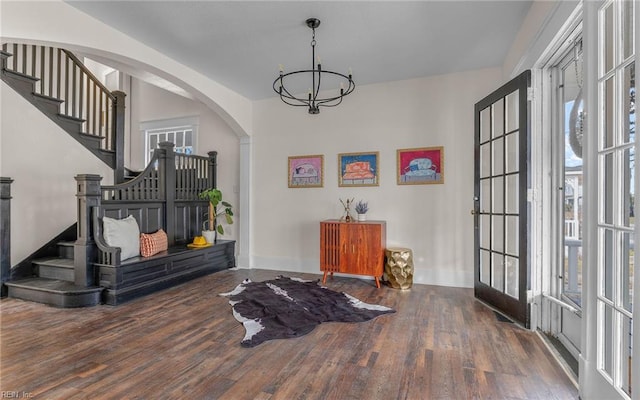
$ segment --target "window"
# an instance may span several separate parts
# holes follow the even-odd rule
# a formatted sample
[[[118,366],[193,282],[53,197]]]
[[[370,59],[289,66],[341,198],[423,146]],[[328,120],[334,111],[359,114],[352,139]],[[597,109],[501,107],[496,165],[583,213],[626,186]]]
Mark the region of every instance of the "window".
[[[144,147],[145,155],[145,164],[148,164],[153,155],[153,151],[157,148],[159,143],[164,142],[169,142],[174,143],[176,152],[186,154],[194,154],[196,151],[197,128],[198,124],[197,118],[182,118],[178,119],[145,122],[141,124],[141,130],[144,134],[145,143]]]

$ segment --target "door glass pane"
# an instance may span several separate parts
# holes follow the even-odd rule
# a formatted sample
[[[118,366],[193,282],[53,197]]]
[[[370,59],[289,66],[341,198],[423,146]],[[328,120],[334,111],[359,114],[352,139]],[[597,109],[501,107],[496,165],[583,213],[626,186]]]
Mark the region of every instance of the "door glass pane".
[[[519,132],[517,131],[510,134],[505,138],[506,142],[506,173],[518,172],[519,168]]]
[[[604,310],[604,321],[602,328],[604,332],[602,336],[603,340],[603,344],[602,347],[604,351],[604,355],[602,369],[611,377],[612,371],[612,357],[615,350],[613,347],[612,335],[614,327],[613,324],[613,313],[612,308],[605,304],[601,302],[601,306]]]
[[[494,103],[491,107],[493,116],[492,122],[493,128],[492,137],[495,138],[504,135],[504,100],[500,99]]]
[[[483,143],[487,141],[491,138],[491,108],[487,107],[480,112],[480,143]]]
[[[623,314],[622,319],[622,325],[621,329],[622,337],[622,347],[621,362],[622,366],[621,377],[622,381],[621,388],[627,395],[631,396],[631,384],[630,377],[631,373],[632,351],[632,320]]]
[[[487,285],[490,285],[490,280],[491,262],[490,253],[489,251],[481,250],[480,261],[480,278],[481,282]]]
[[[635,159],[634,152],[635,152],[634,148],[629,148],[623,151],[623,169],[622,173],[623,177],[623,187],[620,194],[623,204],[623,225],[632,228],[634,227],[634,200],[635,194],[634,181]]]
[[[505,257],[506,273],[506,293],[514,298],[518,298],[519,288],[518,289],[519,277],[518,264],[519,264],[518,260],[519,259],[507,256]]]
[[[511,132],[518,129],[519,123],[519,89],[509,94],[506,98],[506,132]]]
[[[503,174],[504,170],[504,138],[495,139],[492,143],[493,157],[493,165],[492,172],[493,176]]]
[[[635,1],[625,1],[622,3],[623,15],[622,19],[623,23],[622,32],[623,51],[623,55],[625,59],[632,55],[633,53],[634,38],[633,31],[634,11],[633,9]]]
[[[505,275],[504,264],[504,255],[496,253],[492,253],[492,287],[500,292],[504,292],[504,279]]]
[[[613,153],[604,154],[604,159],[603,166],[604,170],[601,177],[601,188],[602,206],[601,211],[603,220],[605,224],[613,224],[613,170],[614,166],[613,161]]]
[[[635,236],[631,233],[624,233],[622,243],[622,298],[623,306],[627,311],[632,312],[633,287],[634,273],[634,245],[633,238]]]
[[[635,85],[635,65],[633,62],[624,69],[624,84],[623,93],[624,97],[623,104],[625,115],[624,121],[626,121],[623,125],[623,141],[626,143],[635,141],[635,94],[636,90]]]
[[[506,233],[505,237],[506,243],[506,253],[515,256],[519,255],[518,249],[519,243],[519,218],[515,216],[506,216]]]
[[[613,146],[614,130],[615,116],[613,110],[614,102],[613,98],[614,84],[614,79],[610,77],[605,83],[605,87],[604,110],[605,114],[603,116],[604,121],[603,144],[603,148],[609,148]]]
[[[489,213],[491,210],[491,179],[483,179],[480,184],[480,192],[481,190],[480,199],[480,211],[484,213]]]
[[[491,172],[491,153],[490,151],[491,147],[490,143],[486,143],[480,146],[480,177],[483,178],[490,176]]]
[[[606,9],[604,13],[604,42],[602,47],[604,54],[604,63],[605,73],[611,70],[613,66],[613,51],[614,47],[613,26],[613,18],[614,14],[613,7],[614,3],[611,3]]]
[[[491,217],[492,219],[492,250],[499,252],[503,252],[504,250],[504,216],[495,216],[495,215]]]
[[[504,213],[504,178],[502,177],[491,178],[492,184],[492,200],[493,204],[492,211],[495,213]]]
[[[506,204],[505,213],[519,213],[519,175],[510,175],[506,177],[506,184],[505,188],[506,194]]]
[[[485,249],[490,249],[491,232],[490,217],[489,215],[479,215],[481,227],[480,234],[480,246]]]
[[[600,277],[603,287],[604,292],[600,294],[609,300],[613,301],[613,268],[614,234],[611,229],[605,229],[604,232],[602,246],[602,266],[600,272]]]

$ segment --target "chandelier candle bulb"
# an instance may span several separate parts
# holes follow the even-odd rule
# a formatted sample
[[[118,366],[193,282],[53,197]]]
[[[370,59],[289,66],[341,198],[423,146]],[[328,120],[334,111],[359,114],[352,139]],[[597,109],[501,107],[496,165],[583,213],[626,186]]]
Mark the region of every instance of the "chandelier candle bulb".
[[[279,69],[281,75],[284,71],[284,68],[283,64],[279,64]]]

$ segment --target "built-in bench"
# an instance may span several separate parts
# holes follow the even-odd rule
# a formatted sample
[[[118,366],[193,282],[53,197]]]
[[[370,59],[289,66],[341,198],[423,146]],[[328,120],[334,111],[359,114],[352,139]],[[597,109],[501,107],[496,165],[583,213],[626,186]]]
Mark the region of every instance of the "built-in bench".
[[[208,202],[199,198],[198,194],[208,188],[216,187],[216,152],[210,152],[208,157],[174,154],[172,143],[161,143],[146,169],[131,181],[113,186],[99,186],[100,177],[95,175],[81,175],[77,177],[79,210],[78,236],[75,247],[76,284],[80,284],[84,281],[104,288],[102,300],[105,304],[114,305],[185,282],[191,279],[235,266],[235,240],[217,240],[213,246],[193,249],[186,246],[201,234],[202,224],[207,215]],[[136,218],[141,233],[153,233],[162,228],[167,234],[168,250],[148,257],[135,257],[121,260],[121,249],[107,245],[102,233],[102,218],[122,219],[130,215]],[[81,267],[85,260],[90,267],[83,271]]]

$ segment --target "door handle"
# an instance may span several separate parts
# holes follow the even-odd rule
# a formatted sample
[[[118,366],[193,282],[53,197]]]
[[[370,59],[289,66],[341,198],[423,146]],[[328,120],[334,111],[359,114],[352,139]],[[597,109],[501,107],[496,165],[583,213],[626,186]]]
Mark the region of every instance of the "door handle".
[[[479,213],[474,209],[472,209],[470,213],[472,214],[470,215],[475,215]]]

